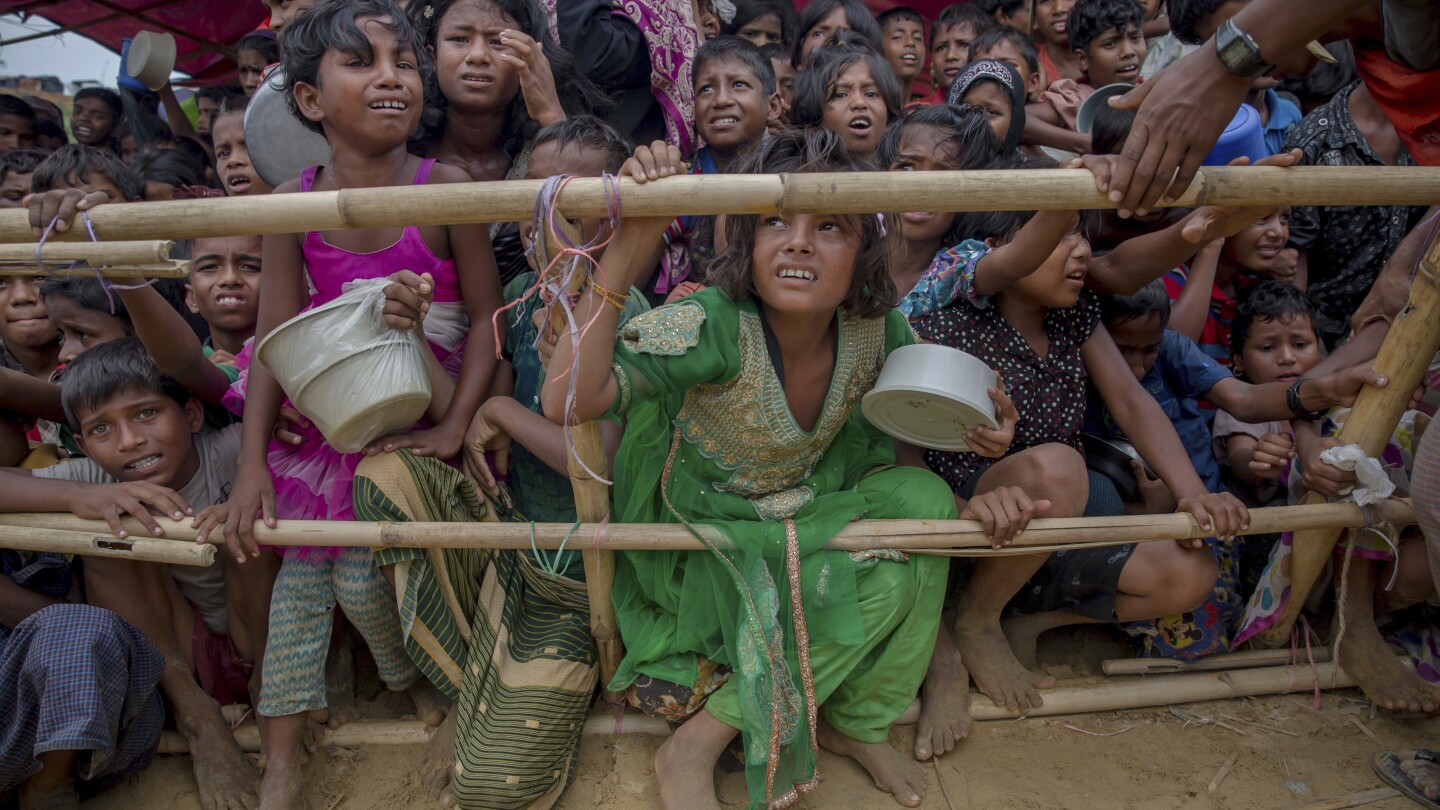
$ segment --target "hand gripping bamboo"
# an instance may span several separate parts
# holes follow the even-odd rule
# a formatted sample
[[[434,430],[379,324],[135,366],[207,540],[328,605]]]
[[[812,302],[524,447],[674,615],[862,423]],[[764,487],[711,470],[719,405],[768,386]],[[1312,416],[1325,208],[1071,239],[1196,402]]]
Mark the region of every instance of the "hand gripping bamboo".
[[[1415,390],[1440,346],[1440,251],[1440,239],[1432,237],[1413,280],[1407,305],[1396,317],[1373,364],[1374,369],[1388,377],[1388,385],[1384,389],[1367,387],[1361,391],[1338,437],[1342,444],[1358,444],[1368,456],[1378,457],[1391,437]],[[1274,625],[1257,636],[1261,645],[1278,646],[1287,642],[1293,625],[1330,557],[1341,532],[1332,527],[1295,532],[1292,559],[1292,579],[1289,601]],[[1323,497],[1310,492],[1301,503],[1308,504],[1325,503]]]

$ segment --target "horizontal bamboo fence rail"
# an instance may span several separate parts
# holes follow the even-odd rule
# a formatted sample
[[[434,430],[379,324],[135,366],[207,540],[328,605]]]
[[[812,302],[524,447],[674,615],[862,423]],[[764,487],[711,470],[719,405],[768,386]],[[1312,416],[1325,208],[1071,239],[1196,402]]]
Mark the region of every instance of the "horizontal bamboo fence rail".
[[[256,524],[256,538],[263,544],[277,546],[321,546],[537,549],[603,550],[699,550],[705,547],[680,524],[610,524],[597,544],[598,524],[534,523],[517,523],[376,523],[333,521],[280,521],[275,530]],[[1037,519],[1006,550],[1038,551],[1057,546],[1106,545],[1206,537],[1188,513],[1164,515]],[[927,552],[967,549],[976,556],[992,553],[978,521],[885,520],[851,522],[825,548],[854,551],[889,548]],[[1326,526],[1353,528],[1368,525],[1377,517],[1398,525],[1415,523],[1412,509],[1406,501],[1390,500],[1370,507],[1371,513],[1353,504],[1271,507],[1251,510],[1248,534],[1274,533]],[[106,524],[57,513],[19,513],[0,516],[0,526],[33,527],[109,534]],[[193,540],[197,536],[189,521],[155,518],[170,540]],[[708,529],[707,539],[722,545],[726,541],[718,532]],[[126,522],[131,533],[144,532],[137,522]],[[219,531],[209,541],[220,542]]]
[[[166,240],[151,241],[63,242],[48,241],[39,248],[38,262],[36,248],[32,245],[0,244],[0,264],[20,264],[37,265],[41,262],[53,265],[62,265],[77,262],[86,262],[92,265],[148,265],[170,263],[174,242]]]
[[[33,263],[17,264],[0,261],[0,276],[51,276],[94,277],[98,275],[105,278],[188,278],[188,263],[179,261],[168,262],[161,264],[143,264],[137,265],[117,264],[100,267],[67,267],[52,265],[42,267]]]
[[[212,565],[216,556],[216,548],[169,539],[153,539],[147,536],[137,536],[121,539],[114,536],[102,521],[82,521],[91,525],[74,530],[67,528],[47,528],[12,526],[0,526],[0,547],[28,551],[43,551],[204,567]]]
[[[1047,171],[1023,170],[680,176],[641,185],[621,180],[621,214],[629,217],[761,213],[868,213],[905,211],[1064,210],[1114,207],[1087,169],[1059,169]],[[98,206],[89,215],[100,240],[183,239],[216,236],[286,233],[352,228],[518,221],[531,218],[542,180],[506,181],[374,188],[255,197],[241,197]],[[1203,169],[1175,205],[1321,205],[1434,204],[1440,201],[1440,167],[1215,167]],[[571,219],[607,216],[609,200],[601,178],[578,178],[567,184],[557,199],[560,214]],[[25,210],[0,211],[0,243],[34,243],[36,239]],[[84,228],[71,228],[50,238],[70,241],[89,240]]]

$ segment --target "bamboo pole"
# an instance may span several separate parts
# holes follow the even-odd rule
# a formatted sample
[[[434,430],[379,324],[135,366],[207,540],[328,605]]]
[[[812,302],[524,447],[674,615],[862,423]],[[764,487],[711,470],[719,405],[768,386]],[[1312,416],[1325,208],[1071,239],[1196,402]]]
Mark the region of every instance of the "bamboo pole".
[[[216,547],[169,539],[152,539],[147,536],[133,536],[124,540],[113,536],[103,522],[93,521],[100,524],[99,534],[65,529],[33,528],[13,526],[0,526],[0,547],[18,550],[52,552],[205,567],[212,565],[216,556]]]
[[[872,213],[909,210],[918,204],[939,211],[1113,209],[1108,197],[1096,190],[1093,174],[1080,168],[1041,172],[1020,170],[834,173],[767,175],[683,175],[641,185],[621,180],[623,215],[643,217],[689,215],[784,213]],[[100,240],[182,239],[243,234],[293,233],[351,228],[519,221],[530,218],[542,180],[505,181],[357,189],[289,195],[169,201],[99,206],[88,213]],[[1272,204],[1351,205],[1400,204],[1429,205],[1440,199],[1440,167],[1205,167],[1174,205],[1187,207],[1203,204],[1248,205]],[[601,178],[576,178],[557,196],[559,213],[572,220],[608,216],[607,195]],[[35,243],[27,211],[0,211],[0,243]],[[89,239],[82,229],[73,228],[50,238],[67,242]]]
[[[35,265],[42,261],[48,264],[66,264],[83,261],[93,265],[131,264],[135,265],[167,263],[171,260],[170,253],[174,245],[173,241],[163,240],[145,241],[103,242],[62,242],[48,241],[39,248],[39,257],[35,247],[30,245],[6,244],[0,245],[0,263],[19,263]]]
[[[1119,676],[1184,672],[1215,671],[1291,664],[1293,654],[1288,650],[1268,649],[1264,650],[1249,650],[1226,654],[1214,655],[1191,661],[1163,658],[1111,659],[1102,662],[1102,670],[1108,676]],[[1331,660],[1329,649],[1314,650],[1314,659],[1318,662]]]
[[[1338,436],[1341,444],[1358,444],[1367,456],[1378,457],[1384,449],[1440,345],[1440,246],[1440,239],[1432,237],[1412,282],[1407,306],[1396,316],[1372,367],[1389,378],[1388,385],[1383,389],[1367,387],[1361,390]],[[1287,606],[1274,624],[1256,637],[1259,643],[1268,646],[1280,646],[1288,640],[1294,623],[1329,560],[1340,535],[1339,528],[1316,527],[1295,535],[1291,562],[1291,590]],[[1308,504],[1324,503],[1323,496],[1310,492],[1301,503]],[[1352,595],[1352,598],[1368,598],[1368,595]]]
[[[44,267],[34,264],[33,262],[26,264],[0,262],[0,276],[50,276],[73,277],[134,278],[165,278],[182,279],[188,277],[188,263],[181,261],[138,265],[118,264],[95,267],[62,267],[51,265]]]
[[[274,546],[295,546],[544,549],[593,547],[606,550],[701,550],[705,548],[685,527],[675,524],[610,524],[597,543],[597,524],[539,523],[532,525],[513,523],[383,523],[340,521],[281,521],[274,530],[257,523],[254,530],[259,543]],[[1188,514],[1036,519],[1011,545],[1038,548],[1101,543],[1111,545],[1139,542],[1199,538],[1206,536]],[[849,551],[890,548],[920,550],[973,549],[977,555],[990,554],[990,546],[978,521],[887,520],[850,522],[824,548]],[[1250,525],[1244,534],[1260,534],[1325,526],[1359,527],[1367,524],[1367,512],[1352,503],[1259,508],[1250,511]],[[107,524],[58,513],[15,513],[0,515],[0,526],[52,528],[107,534]],[[1414,523],[1413,511],[1406,501],[1390,500],[1370,507],[1368,512],[1398,525]],[[158,515],[154,518],[169,539],[192,540],[197,536],[188,519],[176,521]],[[697,526],[714,543],[725,544],[725,536],[703,526]],[[131,518],[124,523],[133,534],[145,531]],[[219,531],[211,533],[211,543],[220,543]]]
[[[592,635],[596,645],[601,681],[605,699],[613,703],[621,701],[622,696],[608,689],[608,684],[617,672],[623,656],[623,644],[620,636],[611,593],[614,579],[614,551],[594,547],[582,550]],[[608,518],[610,507],[610,491],[607,484],[594,478],[586,468],[601,476],[608,476],[608,460],[602,446],[599,421],[592,420],[569,428],[573,450],[567,457],[568,474],[572,487],[578,521],[597,525]],[[563,247],[556,234],[547,226],[542,235],[544,262],[559,255]],[[551,306],[550,327],[559,336],[569,327],[562,307]],[[579,229],[566,219],[553,224],[565,230],[565,236],[574,244],[583,244]],[[580,293],[588,276],[587,267],[572,275],[566,293]]]

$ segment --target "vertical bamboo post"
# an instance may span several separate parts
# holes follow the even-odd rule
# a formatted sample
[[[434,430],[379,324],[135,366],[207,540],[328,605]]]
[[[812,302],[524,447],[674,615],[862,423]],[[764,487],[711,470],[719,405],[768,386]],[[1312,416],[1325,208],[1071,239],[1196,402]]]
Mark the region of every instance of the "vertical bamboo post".
[[[586,549],[582,551],[590,613],[590,624],[597,651],[602,686],[606,700],[617,703],[621,697],[607,688],[617,671],[623,654],[611,593],[614,577],[614,553],[610,550]],[[608,475],[608,461],[601,442],[599,422],[593,420],[571,427],[571,439],[574,444],[574,453],[567,457],[568,471],[573,490],[578,520],[585,523],[599,523],[607,518],[610,502],[609,486],[591,477],[585,466],[600,476]],[[548,226],[535,235],[543,241],[546,257],[557,256],[562,248]],[[552,306],[550,325],[556,334],[562,334],[568,325],[562,309]],[[580,232],[567,219],[559,223],[572,243],[581,244]],[[588,275],[578,271],[572,279],[568,292],[580,292]]]
[[[1390,380],[1385,388],[1366,388],[1361,391],[1338,437],[1343,444],[1358,444],[1368,456],[1379,457],[1433,357],[1440,348],[1440,245],[1440,240],[1432,237],[1413,280],[1407,304],[1396,318],[1373,364],[1374,368]],[[1287,642],[1294,623],[1330,557],[1340,535],[1338,529],[1313,529],[1294,533],[1292,556],[1292,581],[1288,605],[1274,625],[1259,635],[1263,645],[1278,646]],[[1303,504],[1324,503],[1324,497],[1309,493]]]

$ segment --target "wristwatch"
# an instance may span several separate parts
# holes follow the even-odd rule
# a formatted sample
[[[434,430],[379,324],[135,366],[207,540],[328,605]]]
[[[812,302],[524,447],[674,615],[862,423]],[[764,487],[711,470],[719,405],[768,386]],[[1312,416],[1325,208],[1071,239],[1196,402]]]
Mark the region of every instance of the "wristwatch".
[[[1228,19],[1218,27],[1215,37],[1218,59],[1231,74],[1251,79],[1259,78],[1271,72],[1276,66],[1265,61],[1256,42],[1247,34],[1236,26],[1232,19]]]

